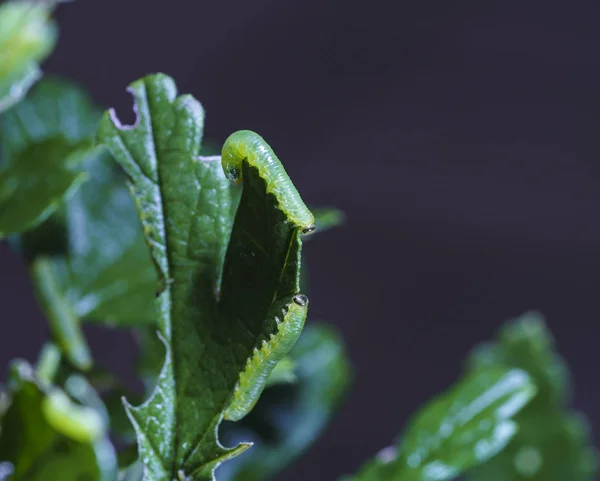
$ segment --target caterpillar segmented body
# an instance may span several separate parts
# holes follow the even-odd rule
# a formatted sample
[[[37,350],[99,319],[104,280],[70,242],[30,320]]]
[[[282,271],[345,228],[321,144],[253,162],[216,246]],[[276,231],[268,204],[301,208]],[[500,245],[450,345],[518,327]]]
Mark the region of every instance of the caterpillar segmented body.
[[[307,313],[308,299],[305,295],[296,294],[277,304],[271,312],[276,320],[278,329],[276,333],[271,335],[268,340],[264,340],[259,348],[255,348],[253,354],[248,360],[244,370],[241,374],[236,390],[224,416],[226,420],[236,421],[242,418],[253,408],[264,388],[270,374],[278,362],[289,352],[302,332]]]
[[[246,161],[258,169],[260,177],[265,180],[267,187],[267,192],[274,194],[278,201],[281,209],[295,225],[299,227],[302,233],[306,234],[315,231],[315,220],[313,215],[304,203],[281,163],[271,148],[261,136],[249,130],[234,132],[226,141],[222,150],[222,163],[225,174],[230,181],[237,183],[242,180],[242,163]]]
[[[76,404],[69,399],[68,396],[61,391],[56,390],[48,394],[42,402],[41,407],[46,420],[55,430],[79,442],[91,442],[96,440],[104,434],[104,423],[99,413],[93,408]]]

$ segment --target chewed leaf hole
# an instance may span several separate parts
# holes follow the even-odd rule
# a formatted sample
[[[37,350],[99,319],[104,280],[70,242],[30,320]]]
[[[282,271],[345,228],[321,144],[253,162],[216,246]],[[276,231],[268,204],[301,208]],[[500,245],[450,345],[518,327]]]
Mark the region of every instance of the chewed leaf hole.
[[[109,113],[111,119],[120,130],[133,130],[138,126],[140,119],[138,107],[131,89],[127,89],[128,95],[127,99],[116,102],[116,107],[110,108]]]

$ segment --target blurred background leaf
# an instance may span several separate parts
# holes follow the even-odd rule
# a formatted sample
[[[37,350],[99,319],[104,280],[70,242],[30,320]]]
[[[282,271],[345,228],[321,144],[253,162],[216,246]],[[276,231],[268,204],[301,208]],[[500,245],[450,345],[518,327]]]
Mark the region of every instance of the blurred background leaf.
[[[87,174],[77,169],[79,163],[95,151],[90,142],[85,141],[74,144],[68,143],[62,136],[29,146],[19,153],[11,164],[0,169],[0,239],[12,234],[24,232],[39,224],[60,207],[62,202],[73,194],[86,179]]]
[[[78,404],[63,391],[44,380],[36,378],[33,367],[24,361],[14,361],[11,367],[8,390],[9,406],[1,417],[2,429],[0,433],[0,464],[9,462],[13,470],[10,481],[47,481],[51,479],[73,481],[84,479],[92,481],[113,481],[116,475],[116,457],[108,436],[106,419],[98,409],[99,398],[95,397],[91,404]],[[89,385],[81,379],[74,379],[74,388],[81,395],[80,400],[91,399]],[[86,386],[82,392],[81,385],[82,381]]]
[[[32,266],[33,282],[43,309],[49,319],[54,337],[75,366],[85,369],[91,365],[91,356],[84,337],[80,331],[80,320],[95,321],[106,325],[129,326],[141,323],[154,323],[154,300],[156,277],[133,202],[125,185],[125,177],[107,153],[96,149],[70,170],[77,176],[85,176],[89,179],[39,227],[11,241]],[[47,160],[45,147],[56,143],[76,146],[90,141],[101,115],[84,91],[72,83],[58,79],[49,78],[41,81],[27,98],[0,117],[0,131],[3,153],[7,165],[25,155],[29,166],[43,165]],[[62,160],[58,154],[55,163],[68,162],[73,153],[66,148]],[[35,267],[42,258],[45,263],[42,277]],[[43,295],[48,284],[54,286],[51,295]]]
[[[570,397],[569,372],[563,360],[554,350],[554,341],[540,313],[530,312],[509,322],[499,330],[497,341],[480,345],[470,354],[467,367],[474,372],[500,366],[519,368],[529,373],[538,388],[538,393],[532,402],[515,417],[520,429],[505,451],[485,464],[469,473],[468,479],[475,481],[588,481],[594,480],[598,470],[598,454],[592,443],[588,419],[581,413],[571,410],[567,407]]]
[[[331,207],[310,207],[315,217],[316,232],[322,232],[342,225],[346,221],[345,214],[339,209]]]
[[[20,100],[34,83],[41,77],[39,62],[43,61],[54,48],[58,34],[58,29],[56,25],[50,18],[52,5],[41,2],[11,0],[0,5],[0,112],[8,109]]]
[[[467,375],[449,390],[423,405],[408,422],[397,444],[383,450],[373,459],[365,464],[355,476],[345,477],[344,481],[443,481],[455,479],[466,471],[486,461],[502,450],[518,430],[518,424],[512,419],[535,395],[535,386],[525,371],[499,367],[491,367]]]

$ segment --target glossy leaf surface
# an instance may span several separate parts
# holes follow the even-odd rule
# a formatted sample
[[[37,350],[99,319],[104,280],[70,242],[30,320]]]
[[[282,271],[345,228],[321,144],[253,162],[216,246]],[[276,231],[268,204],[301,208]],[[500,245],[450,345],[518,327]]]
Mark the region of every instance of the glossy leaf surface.
[[[525,371],[515,369],[491,368],[467,376],[448,392],[429,402],[410,420],[396,447],[390,447],[383,450],[354,476],[345,479],[357,481],[442,481],[454,479],[466,471],[486,461],[503,449],[517,431],[518,427],[512,419],[531,399],[535,393],[535,388]]]
[[[223,448],[218,441],[217,429],[235,391],[239,378],[254,350],[277,329],[276,318],[282,303],[298,292],[301,241],[299,229],[282,209],[283,193],[262,178],[257,168],[242,161],[240,172],[244,185],[234,224],[235,200],[218,157],[198,158],[203,126],[203,110],[196,100],[186,95],[178,97],[173,80],[159,73],[137,81],[130,88],[134,95],[138,117],[134,126],[122,126],[112,113],[106,113],[99,131],[99,139],[108,147],[130,177],[132,192],[140,213],[144,230],[159,277],[159,294],[157,300],[158,326],[167,347],[167,358],[153,394],[141,407],[127,407],[136,429],[147,481],[182,479],[193,481],[213,479],[213,470],[223,461],[244,451],[248,446],[243,444],[231,449]],[[300,198],[291,198],[296,206]]]
[[[69,197],[87,178],[86,174],[78,169],[78,164],[88,156],[93,155],[93,150],[90,142],[81,142],[74,144],[61,137],[57,137],[35,144],[17,154],[9,166],[0,170],[0,239],[9,235],[19,233],[30,229],[43,221],[61,205],[62,201]]]
[[[155,322],[154,300],[156,277],[134,205],[125,184],[125,176],[107,153],[95,149],[92,156],[88,155],[69,171],[74,175],[89,179],[38,228],[23,235],[18,244],[32,266],[32,273],[43,308],[51,322],[53,334],[73,364],[81,368],[89,367],[91,358],[80,328],[81,319],[122,326]],[[89,145],[98,124],[100,113],[82,90],[67,82],[56,79],[43,79],[26,99],[0,117],[0,138],[7,167],[24,165],[31,166],[33,171],[44,172],[46,146],[58,143],[69,145]],[[38,261],[44,261],[43,281],[35,267]],[[63,161],[70,165],[69,155]],[[32,156],[31,152],[42,154]]]
[[[14,156],[39,143],[55,138],[65,138],[69,143],[74,143],[89,139],[94,132],[99,119],[99,113],[89,97],[83,90],[72,83],[58,78],[47,77],[36,86],[23,102],[0,116],[0,138],[5,161],[10,164],[14,163]]]
[[[554,351],[553,340],[541,315],[531,312],[506,324],[500,331],[496,342],[481,345],[470,355],[469,366],[475,371],[500,366],[520,368],[528,372],[538,387],[538,393],[533,401],[515,417],[520,429],[505,451],[471,473],[469,479],[480,481],[564,481],[586,481],[594,479],[598,465],[598,456],[591,444],[588,421],[582,414],[568,410],[566,406],[569,396],[569,374],[563,359]]]

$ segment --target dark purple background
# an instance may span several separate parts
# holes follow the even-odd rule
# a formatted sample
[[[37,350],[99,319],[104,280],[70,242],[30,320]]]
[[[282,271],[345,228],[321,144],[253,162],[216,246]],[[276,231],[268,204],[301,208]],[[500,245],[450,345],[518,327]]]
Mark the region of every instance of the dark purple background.
[[[315,449],[284,476],[286,480],[329,479],[354,468],[397,435],[411,410],[456,379],[465,353],[478,341],[490,337],[503,320],[533,308],[544,312],[574,373],[576,405],[589,413],[596,431],[600,430],[598,363],[600,256],[600,60],[599,2],[589,1],[426,2],[291,0],[161,2],[102,0],[80,0],[57,11],[63,34],[57,51],[46,65],[48,71],[70,76],[87,85],[102,106],[115,105],[123,120],[133,117],[124,85],[146,73],[159,70],[174,75],[181,91],[195,94],[207,109],[206,135],[222,141],[232,131],[245,127],[259,132],[273,145],[308,204],[335,204],[347,212],[348,225],[310,242],[305,248],[312,268],[311,317],[331,321],[345,334],[357,378],[351,396]],[[0,332],[0,360],[3,365],[13,356],[33,357],[47,334],[20,261],[0,245],[0,300],[6,328]],[[126,338],[93,329],[97,357],[108,367],[119,369],[133,357]]]

